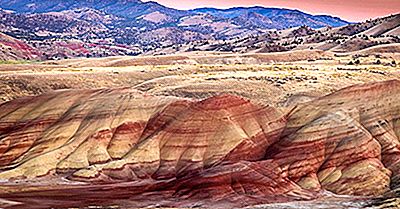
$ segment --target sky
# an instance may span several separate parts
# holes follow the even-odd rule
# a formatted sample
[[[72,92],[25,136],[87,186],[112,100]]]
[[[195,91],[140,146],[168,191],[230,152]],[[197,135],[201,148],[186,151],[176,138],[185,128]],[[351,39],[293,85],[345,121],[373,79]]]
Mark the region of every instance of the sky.
[[[174,8],[181,9],[190,9],[202,7],[206,7],[227,8],[239,6],[259,6],[272,7],[285,8],[298,9],[308,13],[317,14],[327,14],[339,17],[346,20],[357,22],[373,18],[390,15],[396,13],[400,13],[400,0],[153,0],[163,5]]]

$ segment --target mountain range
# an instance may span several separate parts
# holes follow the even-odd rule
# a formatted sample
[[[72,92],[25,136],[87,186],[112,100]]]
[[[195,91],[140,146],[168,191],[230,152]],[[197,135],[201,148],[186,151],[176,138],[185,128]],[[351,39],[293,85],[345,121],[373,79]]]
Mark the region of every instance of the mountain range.
[[[259,15],[260,19],[264,18],[265,25],[251,25],[261,28],[274,28],[278,29],[306,25],[315,28],[327,26],[339,26],[348,24],[348,22],[335,17],[318,15],[314,16],[297,10],[257,7],[252,7],[248,8],[240,7],[228,9],[201,8],[189,11],[170,8],[164,6],[158,3],[152,1],[148,2],[143,2],[139,0],[104,0],[100,1],[86,0],[0,0],[0,4],[3,9],[11,10],[20,13],[40,13],[57,12],[82,8],[89,8],[102,11],[106,13],[122,17],[130,21],[137,19],[143,19],[158,24],[170,24],[175,25],[179,24],[182,18],[200,15],[209,14],[213,17],[207,16],[211,19],[215,18],[221,21],[234,22],[241,26],[246,26],[239,23],[237,18],[241,18],[253,15]]]
[[[251,37],[260,37],[265,41],[282,38],[271,34],[291,28],[301,28],[306,29],[310,32],[331,28],[342,27],[353,23],[338,18],[325,15],[311,15],[298,10],[258,7],[239,7],[227,9],[201,8],[190,10],[179,10],[167,7],[155,2],[143,2],[139,0],[105,0],[101,1],[87,0],[0,0],[0,32],[8,36],[7,40],[14,38],[25,43],[30,47],[38,50],[36,58],[31,56],[21,57],[25,59],[54,59],[74,57],[99,57],[121,55],[134,55],[146,53],[168,53],[164,49],[173,49],[168,51],[196,50],[206,43],[212,43],[217,46],[235,40],[251,39]],[[232,47],[207,47],[213,50],[229,51]],[[292,48],[282,47],[274,47],[274,51],[289,50]],[[12,47],[10,43],[0,38],[0,44]]]

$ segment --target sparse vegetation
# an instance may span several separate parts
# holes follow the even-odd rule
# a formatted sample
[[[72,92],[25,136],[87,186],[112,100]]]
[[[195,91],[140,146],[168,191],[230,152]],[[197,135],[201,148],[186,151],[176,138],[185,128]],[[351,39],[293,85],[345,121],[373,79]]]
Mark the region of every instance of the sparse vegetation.
[[[32,64],[38,61],[23,60],[0,60],[0,65],[3,64]]]
[[[348,25],[335,30],[330,26],[323,30],[310,27],[307,22],[294,22],[284,25],[276,23],[264,22],[258,18],[262,15],[251,15],[247,18],[228,20],[234,22],[237,26],[233,27],[223,18],[217,18],[220,25],[216,26],[216,19],[204,16],[200,18],[185,17],[191,21],[195,21],[193,25],[179,25],[178,19],[168,18],[161,25],[153,24],[147,21],[143,22],[140,18],[133,21],[124,17],[120,17],[90,8],[74,9],[68,12],[57,12],[57,15],[41,14],[32,14],[28,16],[25,14],[17,15],[13,13],[3,13],[1,23],[5,24],[5,32],[17,38],[37,50],[37,54],[42,59],[58,60],[74,57],[103,57],[121,55],[135,56],[141,54],[168,54],[176,52],[195,51],[218,51],[244,53],[251,51],[268,52],[281,52],[306,47],[313,50],[316,46],[307,47],[307,44],[313,44],[318,43],[318,49],[325,50],[335,49],[340,52],[349,52],[367,48],[378,45],[400,43],[399,35],[380,33],[374,35],[362,33],[375,26],[396,20],[396,15],[369,21],[362,23]],[[237,27],[248,32],[238,35],[233,33],[229,35]],[[271,29],[271,27],[279,30],[251,33],[255,29]],[[9,50],[3,49],[6,54],[14,53],[13,46],[7,46]],[[32,56],[24,56],[12,54],[12,57],[32,59]],[[384,27],[381,31],[390,31],[389,25]],[[16,30],[8,31],[7,28],[15,28]],[[37,35],[39,29],[43,34]],[[196,21],[202,21],[198,26]],[[27,18],[31,21],[22,21]],[[314,27],[316,22],[312,21]]]

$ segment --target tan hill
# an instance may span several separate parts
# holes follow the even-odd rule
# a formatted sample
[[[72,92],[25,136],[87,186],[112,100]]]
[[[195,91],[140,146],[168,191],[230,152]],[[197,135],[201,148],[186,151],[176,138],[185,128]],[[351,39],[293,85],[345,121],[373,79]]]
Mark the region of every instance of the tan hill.
[[[400,43],[400,39],[398,32],[400,14],[390,16],[335,28],[329,27],[319,29],[315,29],[305,26],[276,31],[276,30],[267,31],[260,34],[250,34],[243,37],[236,37],[222,41],[218,40],[196,41],[190,43],[184,44],[179,47],[167,47],[148,52],[148,54],[167,54],[184,51],[218,51],[244,53],[245,52],[255,52],[259,53],[288,51],[310,49],[315,49],[343,53],[356,51],[368,48],[373,46],[389,44]]]
[[[377,54],[375,55],[384,54],[395,54],[400,53],[400,43],[395,43],[397,44],[387,44],[375,46],[365,49],[358,51],[355,53],[362,54],[370,55]]]
[[[391,16],[391,17],[379,20],[377,24],[371,28],[362,33],[370,36],[376,36],[385,35],[391,31],[399,27],[400,27],[400,16],[398,15],[394,15],[396,16]],[[394,34],[388,34],[391,35],[396,35]]]
[[[33,47],[21,41],[9,36],[2,33],[0,33],[0,60],[4,60],[2,61],[9,60],[37,60],[41,59],[42,55],[40,51],[39,51]]]
[[[400,36],[400,26],[397,27],[385,33],[386,35],[393,36]]]

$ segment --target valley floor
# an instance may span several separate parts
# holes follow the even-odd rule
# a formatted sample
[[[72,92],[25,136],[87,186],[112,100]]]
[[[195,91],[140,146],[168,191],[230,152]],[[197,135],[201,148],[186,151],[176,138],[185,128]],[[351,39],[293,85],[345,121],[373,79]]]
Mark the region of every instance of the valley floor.
[[[200,99],[223,93],[229,93],[248,98],[252,100],[277,107],[287,107],[292,106],[299,102],[306,101],[338,90],[345,87],[357,84],[395,79],[400,79],[400,53],[335,54],[319,51],[305,51],[262,54],[238,54],[203,52],[189,53],[167,56],[119,57],[67,60],[20,64],[0,64],[0,103],[24,96],[39,95],[49,91],[61,89],[83,89],[129,87],[155,95],[164,95]],[[359,64],[350,64],[360,60]]]

